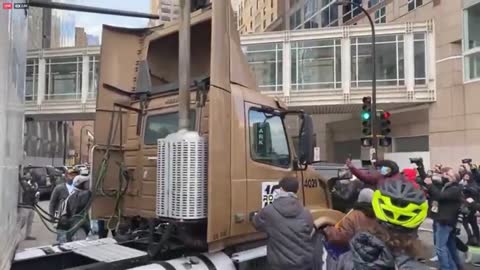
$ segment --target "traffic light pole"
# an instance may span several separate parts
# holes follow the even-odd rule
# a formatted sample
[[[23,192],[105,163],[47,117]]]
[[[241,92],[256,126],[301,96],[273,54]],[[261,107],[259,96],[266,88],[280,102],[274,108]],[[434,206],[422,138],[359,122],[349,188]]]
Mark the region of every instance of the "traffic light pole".
[[[375,28],[375,24],[370,15],[360,4],[351,1],[339,0],[336,4],[343,5],[353,5],[360,9],[365,15],[368,19],[371,27],[372,49],[371,51],[372,57],[372,103],[371,107],[372,115],[371,123],[372,133],[372,146],[374,150],[373,159],[376,160],[377,158],[378,142],[377,115],[376,110],[377,112],[376,95],[376,43]]]

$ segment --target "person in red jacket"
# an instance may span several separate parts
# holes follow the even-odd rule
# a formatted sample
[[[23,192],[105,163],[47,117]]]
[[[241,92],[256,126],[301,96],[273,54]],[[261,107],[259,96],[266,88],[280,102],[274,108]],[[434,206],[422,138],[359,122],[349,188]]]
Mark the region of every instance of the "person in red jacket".
[[[417,177],[417,172],[415,169],[409,168],[405,168],[402,172],[404,179],[410,182],[414,185],[414,187],[418,189],[420,187],[416,181]]]
[[[378,161],[374,164],[376,169],[377,170],[372,170],[368,171],[357,168],[353,165],[349,158],[346,163],[347,167],[350,169],[351,173],[355,176],[361,181],[369,185],[376,186],[374,187],[381,185],[385,180],[392,179],[399,179],[401,176],[399,172],[399,168],[397,164],[393,161],[389,160],[382,160]]]

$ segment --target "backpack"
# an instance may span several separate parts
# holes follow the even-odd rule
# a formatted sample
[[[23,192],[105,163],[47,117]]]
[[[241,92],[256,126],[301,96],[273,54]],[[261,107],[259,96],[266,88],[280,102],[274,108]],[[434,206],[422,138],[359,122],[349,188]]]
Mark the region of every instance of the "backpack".
[[[71,226],[71,222],[70,218],[68,214],[68,208],[67,210],[69,200],[76,191],[75,190],[71,192],[68,197],[61,202],[60,208],[58,214],[58,216],[59,220],[57,225],[57,229],[64,230],[69,230]]]

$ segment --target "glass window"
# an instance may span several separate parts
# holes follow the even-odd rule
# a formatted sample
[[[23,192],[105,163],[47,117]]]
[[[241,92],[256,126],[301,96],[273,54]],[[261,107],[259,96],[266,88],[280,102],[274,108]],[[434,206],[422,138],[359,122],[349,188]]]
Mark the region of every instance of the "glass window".
[[[397,152],[418,152],[429,151],[429,137],[427,136],[416,136],[414,137],[408,137],[394,138],[394,151]]]
[[[89,67],[89,89],[88,98],[95,98],[98,87],[99,66],[99,56],[90,56]]]
[[[289,167],[290,163],[290,155],[287,138],[282,117],[257,110],[250,109],[249,114],[249,122],[250,144],[250,148],[251,158],[255,161],[281,167]]]
[[[423,0],[408,0],[408,11],[411,11],[420,6],[423,5]]]
[[[399,54],[403,49],[403,38],[399,35],[389,35],[385,36],[378,36],[376,42],[376,63],[377,85],[380,86],[396,86],[404,84],[403,68],[400,68],[398,64],[401,57],[403,58],[403,53]],[[367,87],[371,86],[372,69],[371,50],[371,38],[353,38],[351,43],[352,67],[352,87]]]
[[[362,13],[361,9],[357,6],[359,5],[362,6],[362,0],[352,0],[351,2],[355,3],[357,4],[345,5],[343,7],[343,22],[346,22]]]
[[[466,30],[465,43],[466,49],[472,49],[478,47],[480,47],[480,4],[476,4],[466,10],[467,16],[466,24],[467,22]]]
[[[464,15],[464,47],[465,79],[467,80],[471,80],[480,78],[480,3],[472,6],[465,10]]]
[[[426,62],[425,57],[426,59],[425,48],[425,42],[424,35],[421,35],[415,34],[414,45],[414,62],[415,84],[426,84]]]
[[[144,145],[153,145],[157,144],[157,140],[165,137],[170,134],[178,131],[178,127],[179,115],[177,111],[172,113],[160,114],[148,116],[146,120],[144,136]],[[190,113],[190,130],[194,130],[195,126],[195,111],[191,110]]]
[[[292,51],[291,55],[292,59],[291,73],[292,89],[296,90],[317,89],[326,89],[341,88],[341,53],[340,40],[315,40],[311,41],[301,41],[292,43]]]
[[[338,26],[338,6],[333,4],[336,1],[332,1],[328,6],[323,6],[320,13],[321,19],[321,23],[322,27],[334,26]]]
[[[375,23],[378,24],[386,23],[386,7],[383,7],[375,11]]]
[[[334,142],[333,146],[334,152],[334,161],[340,163],[344,163],[346,158],[350,156],[353,159],[360,159],[361,155],[361,149],[360,145],[359,140],[351,140],[353,141],[348,141]]]
[[[470,65],[469,66],[468,74],[466,74],[470,80],[471,79],[480,78],[480,54],[474,54],[467,56],[467,60],[466,65]]]
[[[318,0],[305,0],[304,9],[304,16],[305,20],[307,20],[311,17],[315,15],[318,10]]]
[[[283,73],[282,71],[283,55],[282,44],[278,43],[269,43],[265,44],[248,45],[245,52],[248,61],[256,77],[258,86],[263,90],[278,91],[282,90]]]
[[[302,17],[301,19],[302,14],[301,9],[300,9],[296,11],[291,15],[290,16],[290,29],[292,30],[301,28],[302,24]]]
[[[46,78],[47,87],[46,99],[75,99],[80,98],[81,92],[81,83],[82,79],[81,72],[82,74],[81,64],[82,62],[81,57],[61,57],[57,58],[52,58],[47,60],[47,71]]]
[[[28,59],[27,61],[26,72],[26,76],[25,95],[25,99],[26,101],[30,101],[35,100],[36,95],[38,88],[38,60],[36,59]]]
[[[368,8],[370,8],[378,4],[379,3],[385,1],[383,0],[369,0],[368,3]]]

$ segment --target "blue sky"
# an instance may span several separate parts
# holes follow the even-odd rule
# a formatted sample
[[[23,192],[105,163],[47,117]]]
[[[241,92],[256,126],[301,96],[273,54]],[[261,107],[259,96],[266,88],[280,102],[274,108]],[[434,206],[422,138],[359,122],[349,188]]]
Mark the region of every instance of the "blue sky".
[[[75,17],[75,23],[77,27],[84,27],[86,32],[101,37],[102,24],[106,24],[133,28],[140,27],[144,27],[148,24],[148,19],[143,19],[120,16],[105,15],[79,12],[71,12]],[[135,11],[139,12],[150,13],[150,0],[55,0],[56,2],[60,2],[84,5],[107,8],[122,10]]]

